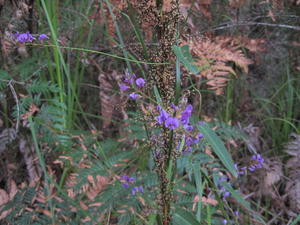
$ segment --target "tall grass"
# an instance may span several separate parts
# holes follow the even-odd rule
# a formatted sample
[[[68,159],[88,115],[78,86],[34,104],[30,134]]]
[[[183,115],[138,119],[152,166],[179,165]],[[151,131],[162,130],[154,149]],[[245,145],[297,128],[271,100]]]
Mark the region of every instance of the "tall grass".
[[[299,85],[299,80],[295,72],[291,74],[289,68],[287,64],[286,74],[283,75],[281,80],[279,84],[275,87],[270,90],[270,98],[264,98],[256,97],[256,101],[258,102],[262,109],[261,113],[262,123],[264,126],[264,132],[267,136],[267,138],[271,141],[272,147],[275,151],[274,150],[273,154],[281,153],[279,152],[283,149],[283,145],[289,140],[291,132],[293,132],[300,135],[300,124],[298,119],[300,115],[299,107],[300,109],[300,101],[299,94],[300,96]]]

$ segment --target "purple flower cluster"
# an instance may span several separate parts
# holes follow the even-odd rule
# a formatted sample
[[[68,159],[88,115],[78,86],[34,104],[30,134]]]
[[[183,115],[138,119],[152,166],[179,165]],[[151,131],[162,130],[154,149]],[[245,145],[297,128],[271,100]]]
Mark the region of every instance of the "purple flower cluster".
[[[230,186],[232,185],[227,181],[229,180],[227,176],[225,175],[224,175],[218,178],[218,185],[217,185],[222,196],[222,199],[225,200],[226,200],[226,198],[231,196],[231,193],[227,191],[225,187],[222,185],[225,181],[227,185]]]
[[[253,155],[251,158],[251,165],[248,167],[249,171],[253,172],[254,171],[257,169],[258,169],[263,167],[264,159],[260,154],[256,154],[257,155]]]
[[[174,110],[171,110],[170,114],[160,106],[157,106],[157,111],[158,109],[159,114],[156,118],[156,122],[160,125],[171,130],[176,130],[175,136],[179,137],[177,148],[178,151],[180,149],[181,141],[181,140],[180,136],[184,134],[185,134],[185,144],[184,153],[193,151],[192,150],[192,145],[198,144],[201,139],[203,138],[203,134],[201,133],[193,132],[195,128],[191,125],[189,123],[193,108],[190,104],[185,107],[184,109],[180,110],[180,107],[176,106],[173,104],[171,104],[171,108]],[[174,117],[169,114],[175,115]]]
[[[126,176],[121,176],[120,180],[122,183],[123,187],[128,188],[132,185],[134,185],[136,180],[135,179],[134,177],[130,177],[125,175]],[[132,187],[131,191],[132,195],[136,195],[136,193],[141,192],[139,193],[144,193],[144,190],[143,185],[139,185],[141,186],[136,186]]]
[[[24,33],[20,33],[19,32],[15,33],[12,37],[13,40],[21,43],[31,42],[36,39],[28,32]],[[48,38],[49,37],[45,34],[42,34],[38,36],[38,40],[40,41],[44,41],[43,40]]]
[[[185,143],[187,147],[186,147],[184,151],[185,153],[187,152],[191,152],[192,150],[192,145],[194,145],[198,144],[200,140],[204,137],[202,133],[197,133],[196,136],[187,136],[185,139]]]
[[[247,167],[238,167],[238,166],[236,163],[234,166],[238,173],[238,175],[244,175],[247,169]]]
[[[192,131],[193,129],[193,127],[187,123],[189,123],[189,120],[192,113],[193,108],[190,104],[186,106],[186,107],[181,113],[179,117],[180,118],[170,116],[161,106],[158,106],[157,108],[160,114],[156,118],[157,123],[161,125],[163,125],[167,128],[171,130],[173,130],[179,127],[181,125],[180,124],[188,131]],[[177,111],[177,107],[173,104],[170,106],[174,109],[175,113]]]
[[[145,81],[143,78],[137,78],[136,80],[136,76],[135,74],[131,74],[127,71],[126,70],[125,75],[123,81],[124,83],[119,84],[120,91],[123,92],[124,92],[134,87],[134,83],[138,88],[142,88],[144,87],[146,82]],[[132,92],[128,95],[130,99],[135,100],[140,97],[141,97],[140,95],[134,92]]]
[[[138,186],[134,187],[133,187],[131,191],[132,195],[134,195],[139,192],[142,193],[144,193],[144,190],[143,185]]]
[[[183,125],[188,126],[189,120],[192,113],[193,108],[192,105],[188,104],[190,105],[187,105],[186,109],[181,113],[181,121]]]
[[[135,178],[134,177],[130,177],[125,175],[126,176],[123,176],[119,179],[122,181],[122,185],[127,188],[132,184],[136,183],[135,182]]]
[[[250,160],[249,166],[240,167],[239,168],[237,164],[234,165],[236,170],[238,171],[238,175],[242,175],[246,174],[246,171],[249,170],[250,172],[254,172],[257,169],[259,169],[263,167],[264,159],[260,154],[256,154],[251,157],[251,162]]]

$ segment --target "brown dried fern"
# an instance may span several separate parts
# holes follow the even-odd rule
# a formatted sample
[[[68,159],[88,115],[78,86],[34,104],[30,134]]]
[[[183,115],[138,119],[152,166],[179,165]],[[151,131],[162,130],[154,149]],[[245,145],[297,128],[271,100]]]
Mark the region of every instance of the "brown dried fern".
[[[101,115],[103,118],[102,128],[105,130],[111,125],[114,115],[120,117],[121,115],[122,119],[127,119],[127,114],[125,110],[126,104],[126,98],[117,93],[116,87],[117,85],[121,80],[123,76],[123,74],[119,74],[115,71],[111,71],[113,72],[101,73],[100,74],[98,78],[100,89],[99,94],[101,106]]]
[[[114,20],[112,16],[108,6],[105,1],[102,1],[102,7],[101,6],[99,1],[95,1],[94,6],[95,10],[90,17],[90,19],[94,19],[97,24],[103,24],[106,22],[107,29],[110,36],[115,37],[115,33]],[[127,2],[126,0],[110,0],[110,4],[113,6],[113,10],[112,10],[115,17],[118,18],[121,16],[121,11],[122,11],[128,7]],[[101,8],[103,7],[103,11]]]
[[[223,89],[227,83],[230,79],[230,75],[237,75],[235,71],[228,63],[233,63],[240,68],[246,73],[248,72],[248,66],[253,63],[250,59],[246,58],[238,46],[234,46],[230,45],[226,39],[224,40],[221,39],[216,42],[208,39],[202,38],[195,38],[188,41],[182,42],[182,45],[189,45],[193,55],[196,60],[195,64],[199,66],[201,71],[201,76],[208,79],[207,84],[211,87],[208,89],[214,90],[217,96],[223,94]]]

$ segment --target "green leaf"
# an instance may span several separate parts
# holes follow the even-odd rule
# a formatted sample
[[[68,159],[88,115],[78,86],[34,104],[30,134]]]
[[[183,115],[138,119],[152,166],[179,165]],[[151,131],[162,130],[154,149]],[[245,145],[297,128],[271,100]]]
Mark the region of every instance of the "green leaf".
[[[157,214],[151,214],[149,217],[149,222],[146,224],[151,225],[155,225]]]
[[[200,225],[200,223],[196,220],[194,215],[187,211],[183,209],[177,208],[173,217],[173,221],[174,225]]]
[[[195,65],[192,63],[195,61],[192,57],[189,50],[189,46],[187,45],[185,45],[181,47],[177,46],[172,46],[172,48],[177,57],[190,72],[194,74],[198,74],[200,72],[199,68]]]
[[[292,225],[296,225],[300,220],[300,215],[298,216],[297,217],[291,224]]]
[[[219,158],[227,170],[235,177],[237,177],[237,172],[234,166],[233,160],[232,159],[230,155],[227,151],[222,141],[219,136],[217,136],[215,132],[206,124],[204,124],[200,125],[202,126],[198,125],[198,129],[202,132],[205,138],[205,139]]]

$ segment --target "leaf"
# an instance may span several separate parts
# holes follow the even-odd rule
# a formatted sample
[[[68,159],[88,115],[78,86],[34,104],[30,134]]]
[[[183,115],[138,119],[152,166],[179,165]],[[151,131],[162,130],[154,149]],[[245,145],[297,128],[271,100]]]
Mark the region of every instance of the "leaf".
[[[176,46],[172,46],[172,48],[177,57],[190,72],[194,74],[198,74],[200,71],[198,67],[199,66],[193,65],[194,60],[191,55],[189,50],[189,46],[187,45],[185,45],[181,47]]]
[[[297,216],[295,220],[290,224],[292,225],[296,225],[298,221],[299,223],[300,219],[300,215],[298,216]]]
[[[151,225],[155,225],[157,215],[155,214],[151,214],[149,217],[149,222],[146,224]]]
[[[202,124],[200,127],[198,124],[198,129],[202,132],[205,138],[208,143],[213,149],[216,154],[219,158],[228,171],[235,177],[237,177],[237,172],[234,166],[233,160],[228,152],[225,147],[219,136],[217,136],[215,132],[206,124]]]
[[[187,211],[183,209],[177,208],[173,217],[173,221],[175,225],[200,225],[200,223],[196,220],[194,215]]]

